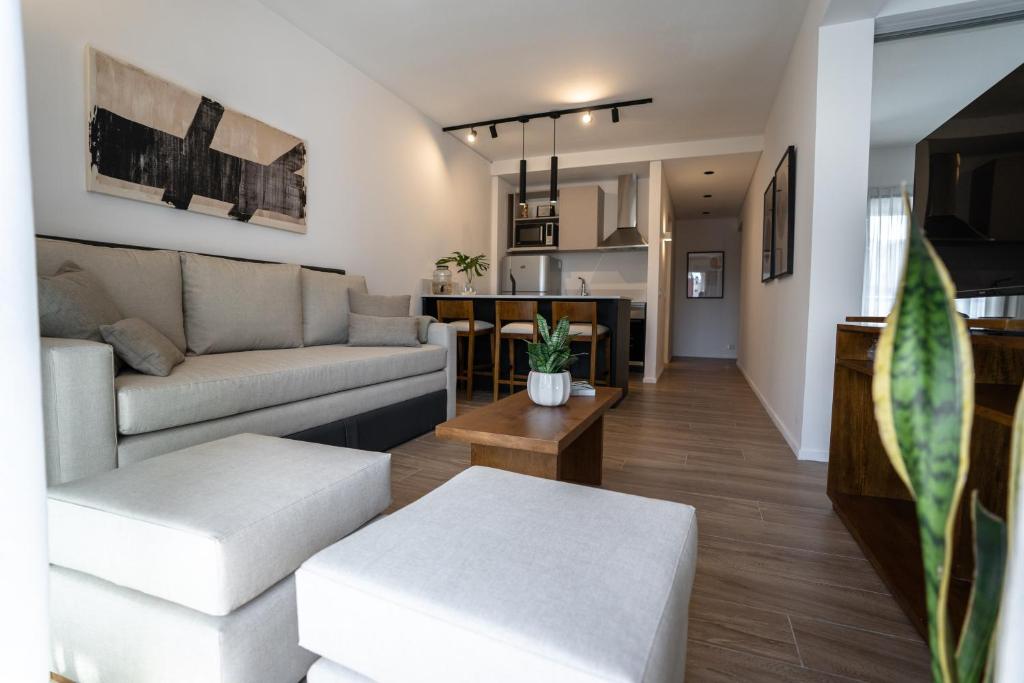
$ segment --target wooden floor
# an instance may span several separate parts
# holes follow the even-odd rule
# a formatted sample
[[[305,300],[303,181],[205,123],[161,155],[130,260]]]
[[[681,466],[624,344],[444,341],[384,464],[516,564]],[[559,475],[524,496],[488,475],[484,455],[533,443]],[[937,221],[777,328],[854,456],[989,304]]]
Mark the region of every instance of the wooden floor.
[[[631,384],[629,397],[605,418],[604,488],[695,505],[700,535],[697,573],[690,607],[687,681],[929,681],[927,648],[884,587],[831,507],[825,493],[826,464],[797,461],[732,361],[685,359],[672,362],[657,385]],[[468,445],[443,443],[428,434],[392,450],[393,509],[410,503],[468,466]],[[480,391],[472,402],[460,402],[459,411],[471,410],[491,398]]]

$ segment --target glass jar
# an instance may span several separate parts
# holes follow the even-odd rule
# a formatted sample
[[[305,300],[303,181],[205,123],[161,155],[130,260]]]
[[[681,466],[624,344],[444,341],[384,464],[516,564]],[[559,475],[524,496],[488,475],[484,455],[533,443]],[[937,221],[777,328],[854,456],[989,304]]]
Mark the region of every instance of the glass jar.
[[[441,265],[436,267],[432,277],[432,293],[436,295],[449,294],[453,294],[452,278],[452,274],[447,265]]]

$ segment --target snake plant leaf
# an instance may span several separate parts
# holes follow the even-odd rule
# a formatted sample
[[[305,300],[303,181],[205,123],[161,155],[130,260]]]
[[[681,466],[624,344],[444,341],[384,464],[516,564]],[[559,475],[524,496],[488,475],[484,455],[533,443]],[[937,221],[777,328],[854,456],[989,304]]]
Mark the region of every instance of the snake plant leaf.
[[[542,316],[537,314],[536,319],[538,330],[542,339],[545,344],[550,343],[551,340],[550,329],[546,319]]]
[[[970,342],[964,322],[954,307],[953,288],[947,271],[918,226],[911,225],[908,236],[904,267],[895,303],[876,350],[873,389],[875,413],[882,442],[891,463],[915,499],[923,563],[933,679],[947,683],[954,681],[953,641],[947,611],[954,520],[968,470],[974,384]]]
[[[1003,585],[1007,553],[1006,525],[1003,520],[986,509],[978,499],[977,490],[972,495],[971,506],[974,535],[975,572],[967,614],[956,655],[956,669],[959,683],[978,683],[990,662],[992,651],[992,635],[996,625]]]

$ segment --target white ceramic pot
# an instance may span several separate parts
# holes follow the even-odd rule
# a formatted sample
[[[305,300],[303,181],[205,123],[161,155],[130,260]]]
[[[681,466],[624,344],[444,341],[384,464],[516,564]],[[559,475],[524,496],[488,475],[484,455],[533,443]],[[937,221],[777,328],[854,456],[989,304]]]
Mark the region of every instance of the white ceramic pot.
[[[542,406],[561,406],[568,402],[571,392],[571,375],[567,370],[560,373],[545,373],[530,371],[527,380],[527,394],[533,402]]]

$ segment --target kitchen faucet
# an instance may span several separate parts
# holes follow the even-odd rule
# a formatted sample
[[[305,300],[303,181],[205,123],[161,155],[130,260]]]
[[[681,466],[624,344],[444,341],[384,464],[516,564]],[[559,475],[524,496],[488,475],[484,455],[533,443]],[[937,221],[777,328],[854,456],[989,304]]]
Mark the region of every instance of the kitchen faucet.
[[[583,277],[577,277],[580,282],[579,295],[582,296],[588,296],[587,286],[586,281]]]

